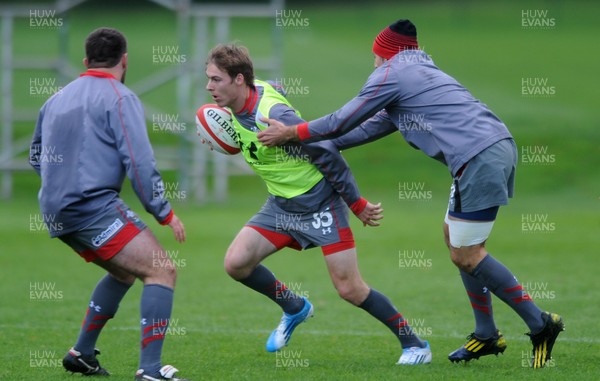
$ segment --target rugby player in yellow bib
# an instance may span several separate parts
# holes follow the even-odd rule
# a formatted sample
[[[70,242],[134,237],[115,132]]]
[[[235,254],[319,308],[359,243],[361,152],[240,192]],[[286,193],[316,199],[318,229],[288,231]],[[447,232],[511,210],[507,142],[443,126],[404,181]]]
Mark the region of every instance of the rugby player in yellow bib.
[[[206,73],[208,79],[207,88],[216,104],[230,109],[245,160],[266,184],[269,194],[266,204],[245,224],[227,250],[224,263],[226,272],[234,279],[269,298],[282,308],[283,315],[279,324],[267,340],[266,349],[273,353],[287,345],[296,326],[313,315],[314,308],[308,299],[287,288],[261,262],[267,257],[285,247],[300,249],[321,247],[330,276],[340,296],[352,304],[365,310],[388,327],[400,341],[403,351],[397,363],[411,365],[428,363],[432,360],[429,344],[418,337],[387,297],[371,288],[363,281],[358,268],[355,244],[348,220],[348,206],[365,225],[377,226],[382,212],[380,204],[372,204],[361,197],[351,172],[339,152],[343,147],[336,146],[334,141],[306,144],[293,144],[280,147],[266,147],[258,141],[256,134],[267,127],[260,119],[266,117],[284,121],[288,124],[302,123],[302,118],[283,95],[284,90],[268,83],[254,79],[253,65],[246,49],[235,45],[217,45],[208,55]]]

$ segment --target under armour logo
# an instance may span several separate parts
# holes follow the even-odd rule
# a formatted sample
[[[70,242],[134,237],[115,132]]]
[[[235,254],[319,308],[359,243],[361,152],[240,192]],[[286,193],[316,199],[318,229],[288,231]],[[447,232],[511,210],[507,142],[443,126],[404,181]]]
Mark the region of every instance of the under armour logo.
[[[133,211],[129,210],[126,213],[127,218],[132,220],[137,221],[140,219],[138,217]]]
[[[147,320],[146,318],[142,318],[140,323],[142,324],[140,325],[145,325],[147,324]]]
[[[256,153],[258,150],[258,146],[253,142],[252,141],[249,147],[248,146],[248,151],[251,158],[257,161],[259,160],[256,154]]]
[[[97,305],[95,305],[93,301],[90,301],[89,307],[97,312],[100,312],[101,310],[101,306]]]
[[[324,235],[332,232],[330,227],[326,228],[323,228],[322,231]]]

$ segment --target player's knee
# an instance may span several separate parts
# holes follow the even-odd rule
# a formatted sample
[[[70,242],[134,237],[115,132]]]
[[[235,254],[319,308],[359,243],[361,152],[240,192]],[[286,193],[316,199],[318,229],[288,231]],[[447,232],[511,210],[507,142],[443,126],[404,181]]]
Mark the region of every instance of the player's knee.
[[[486,253],[482,243],[477,245],[469,246],[465,246],[460,248],[450,247],[450,257],[452,262],[460,269],[466,272],[471,273]]]
[[[133,285],[136,279],[136,276],[134,275],[123,272],[110,272],[112,277],[119,281],[119,282],[130,285]]]
[[[335,284],[338,294],[341,298],[354,305],[359,305],[364,299],[363,295],[364,293],[364,287],[358,282],[344,281],[340,281]]]
[[[170,261],[162,266],[159,266],[155,276],[161,279],[166,284],[170,284],[174,285],[177,277],[177,273],[175,264],[171,261]]]
[[[355,292],[354,291],[351,287],[342,286],[337,288],[338,294],[341,298],[353,304],[354,296]]]
[[[226,254],[224,261],[224,268],[227,274],[232,278],[239,281],[246,278],[250,273],[246,262],[242,260],[242,256],[239,255],[236,251],[229,249]]]
[[[457,249],[452,247],[448,244],[448,246],[450,250],[450,258],[454,265],[462,270],[465,265],[466,264],[464,258],[459,252]]]
[[[157,284],[165,286],[171,288],[175,289],[176,280],[177,276],[176,267],[174,263],[170,261],[165,261],[160,264],[161,265],[155,264],[151,267],[151,270],[141,273],[136,276],[145,284]]]
[[[232,278],[236,280],[240,280],[240,272],[238,267],[236,267],[232,261],[227,259],[227,256],[224,262],[224,268],[226,273]]]
[[[166,252],[154,250],[153,252],[152,261],[149,272],[148,276],[153,278],[157,278],[161,280],[165,283],[174,283],[177,275],[176,270],[176,266],[172,259]]]
[[[176,267],[173,263],[173,265],[166,269],[165,268],[166,273],[166,277],[174,283],[176,281],[177,275]]]
[[[226,273],[233,278],[235,278],[236,270],[236,269],[230,257],[229,258],[229,253],[227,253],[224,259],[224,268]]]

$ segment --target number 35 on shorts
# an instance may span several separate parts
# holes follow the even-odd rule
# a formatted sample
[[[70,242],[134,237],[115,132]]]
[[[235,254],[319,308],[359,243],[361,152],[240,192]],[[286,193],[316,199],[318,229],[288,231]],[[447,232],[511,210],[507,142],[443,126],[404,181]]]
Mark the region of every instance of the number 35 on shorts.
[[[319,213],[313,213],[313,217],[314,221],[312,221],[312,226],[316,229],[321,229],[323,234],[331,233],[331,227],[330,227],[333,223],[333,217],[331,213],[327,209]]]

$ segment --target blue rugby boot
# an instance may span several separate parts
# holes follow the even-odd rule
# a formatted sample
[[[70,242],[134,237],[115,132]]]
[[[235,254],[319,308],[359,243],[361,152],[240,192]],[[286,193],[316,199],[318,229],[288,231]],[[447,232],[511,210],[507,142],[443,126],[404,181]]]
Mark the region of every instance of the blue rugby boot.
[[[303,297],[304,301],[304,306],[301,311],[293,315],[284,313],[278,326],[271,334],[267,341],[266,346],[267,351],[271,352],[275,352],[287,345],[296,326],[313,316],[314,309],[312,304],[309,302],[307,298]]]
[[[397,363],[399,365],[414,365],[427,364],[431,363],[432,359],[432,354],[429,343],[428,341],[425,341],[426,345],[427,346],[423,348],[419,347],[414,347],[404,348],[402,354]]]

